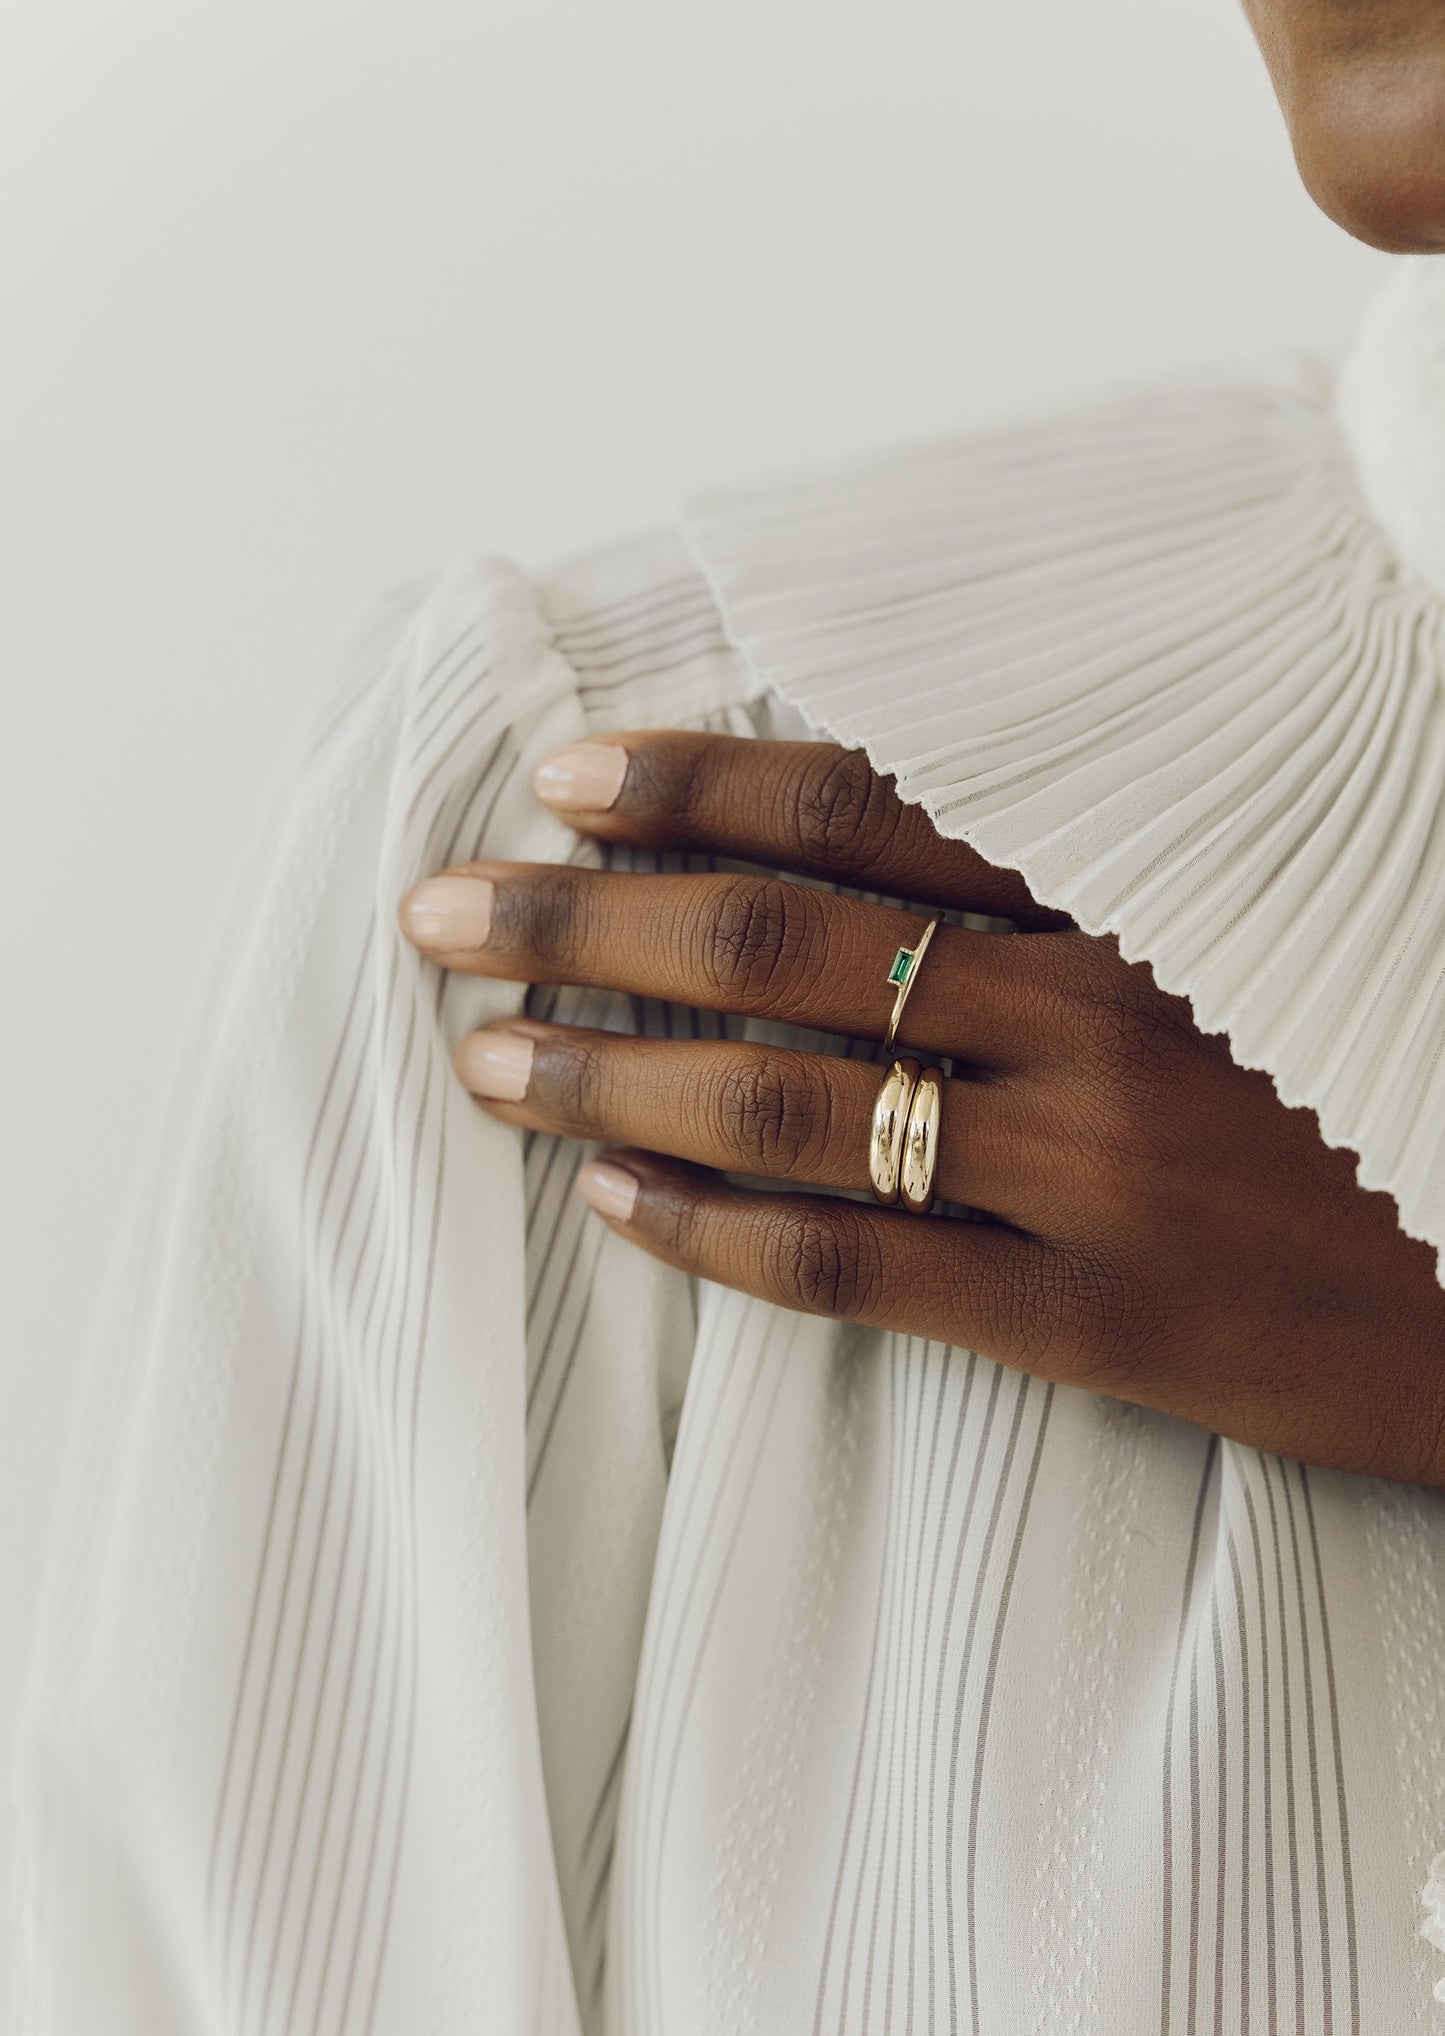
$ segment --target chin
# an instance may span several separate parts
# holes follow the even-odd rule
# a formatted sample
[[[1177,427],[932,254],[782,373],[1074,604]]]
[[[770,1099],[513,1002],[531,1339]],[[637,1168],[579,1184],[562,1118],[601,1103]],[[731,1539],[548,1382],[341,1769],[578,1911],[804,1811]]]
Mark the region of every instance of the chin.
[[[1445,252],[1445,53],[1423,57],[1417,52],[1407,57],[1346,64],[1298,96],[1290,111],[1291,136],[1300,174],[1314,201],[1349,234],[1370,245],[1392,253]]]

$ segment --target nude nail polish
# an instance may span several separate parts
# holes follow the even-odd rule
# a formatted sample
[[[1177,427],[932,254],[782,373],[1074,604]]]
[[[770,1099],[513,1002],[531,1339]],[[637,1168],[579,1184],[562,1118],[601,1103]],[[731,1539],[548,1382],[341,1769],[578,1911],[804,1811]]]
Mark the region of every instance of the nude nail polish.
[[[612,807],[620,794],[628,766],[628,752],[616,743],[583,742],[564,747],[543,760],[534,774],[534,787],[540,799],[560,811],[605,811]]]
[[[523,1034],[499,1029],[480,1032],[466,1037],[456,1053],[456,1068],[464,1086],[473,1094],[485,1100],[519,1103],[526,1096],[535,1049],[533,1040]]]
[[[480,877],[444,875],[425,880],[410,892],[401,905],[400,921],[403,932],[414,944],[428,951],[453,954],[482,948],[489,937],[495,886],[488,880]]]
[[[626,1222],[632,1218],[640,1186],[637,1177],[621,1167],[603,1160],[594,1160],[586,1163],[578,1172],[575,1185],[579,1194],[599,1213],[613,1221]]]

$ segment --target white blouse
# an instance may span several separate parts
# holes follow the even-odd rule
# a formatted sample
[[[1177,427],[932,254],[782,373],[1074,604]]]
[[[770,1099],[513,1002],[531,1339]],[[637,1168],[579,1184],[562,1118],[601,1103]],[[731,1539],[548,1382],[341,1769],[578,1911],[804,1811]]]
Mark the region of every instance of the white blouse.
[[[488,1119],[451,1074],[458,1038],[521,1001],[513,986],[437,974],[395,932],[396,901],[425,872],[471,856],[595,860],[529,793],[539,756],[590,731],[660,724],[767,733],[793,712],[868,754],[935,818],[1153,969],[1396,1197],[1407,1230],[1445,1248],[1445,286],[1432,263],[1404,263],[1343,381],[1298,365],[1191,381],[986,437],[946,441],[695,504],[682,533],[595,553],[534,583],[504,561],[474,560],[390,604],[356,647],[272,831],[228,984],[182,1078],[175,1123],[117,1262],[86,1386],[21,1745],[17,2030],[53,2036],[870,2035],[1389,2035],[1428,2027],[1444,1939],[1445,1669],[1445,1500],[1274,1459],[1160,1416],[1027,1378],[965,1351],[815,1320],[689,1280],[623,1245],[569,1191],[579,1151]],[[702,1014],[598,994],[532,992],[531,1009],[673,1035],[743,1029]]]

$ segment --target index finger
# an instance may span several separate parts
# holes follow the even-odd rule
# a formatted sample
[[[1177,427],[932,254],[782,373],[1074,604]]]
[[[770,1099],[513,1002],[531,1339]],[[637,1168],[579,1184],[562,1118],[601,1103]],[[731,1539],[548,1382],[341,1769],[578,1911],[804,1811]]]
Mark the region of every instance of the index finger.
[[[543,761],[534,780],[539,796],[579,831],[603,840],[717,855],[830,879],[854,887],[1012,921],[1027,931],[1069,926],[1067,916],[1038,905],[1017,873],[995,868],[964,843],[940,836],[922,808],[901,801],[892,781],[874,774],[865,755],[830,743],[779,742],[679,731],[645,731],[597,738],[565,747]]]

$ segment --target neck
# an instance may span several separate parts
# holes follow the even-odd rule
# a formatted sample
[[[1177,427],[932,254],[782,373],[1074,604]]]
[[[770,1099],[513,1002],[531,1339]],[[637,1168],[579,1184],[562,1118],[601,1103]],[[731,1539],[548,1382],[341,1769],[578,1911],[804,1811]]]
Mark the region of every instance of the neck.
[[[1403,257],[1368,311],[1354,349],[1341,374],[1338,397],[1340,422],[1355,456],[1366,501],[1407,567],[1445,594],[1445,257]]]

